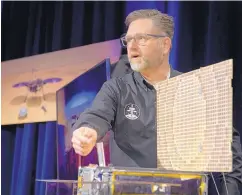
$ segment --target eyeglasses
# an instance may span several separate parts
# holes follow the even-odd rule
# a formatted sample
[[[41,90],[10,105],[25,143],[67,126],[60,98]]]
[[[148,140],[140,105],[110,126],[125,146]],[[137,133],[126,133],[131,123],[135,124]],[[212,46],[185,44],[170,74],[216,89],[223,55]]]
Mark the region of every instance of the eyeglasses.
[[[123,46],[126,47],[127,47],[128,44],[130,44],[130,42],[134,39],[137,44],[143,46],[145,46],[146,45],[148,40],[152,38],[168,37],[166,35],[162,35],[146,34],[137,34],[133,36],[126,36],[126,34],[125,34],[123,35],[122,35],[120,39],[122,43]]]

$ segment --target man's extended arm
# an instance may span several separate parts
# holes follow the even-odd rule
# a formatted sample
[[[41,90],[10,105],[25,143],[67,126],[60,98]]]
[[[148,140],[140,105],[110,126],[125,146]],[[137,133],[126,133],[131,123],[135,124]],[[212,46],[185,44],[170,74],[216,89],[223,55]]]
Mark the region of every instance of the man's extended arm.
[[[96,130],[98,136],[97,141],[99,141],[105,135],[108,130],[112,129],[111,125],[113,122],[115,117],[117,106],[117,93],[115,92],[114,85],[114,80],[110,80],[106,82],[105,82],[100,90],[96,96],[90,108],[86,109],[83,113],[81,113],[79,118],[74,125],[74,128],[77,129],[84,126],[89,127]]]
[[[242,183],[242,152],[240,140],[240,136],[238,131],[234,128],[233,129],[233,141],[232,145],[233,159],[233,171],[230,173],[225,173],[226,185],[227,185],[228,193],[230,195],[240,195],[239,187],[239,183]],[[222,175],[220,175],[220,179],[222,183],[222,195],[227,195],[226,188],[224,184],[224,180]]]

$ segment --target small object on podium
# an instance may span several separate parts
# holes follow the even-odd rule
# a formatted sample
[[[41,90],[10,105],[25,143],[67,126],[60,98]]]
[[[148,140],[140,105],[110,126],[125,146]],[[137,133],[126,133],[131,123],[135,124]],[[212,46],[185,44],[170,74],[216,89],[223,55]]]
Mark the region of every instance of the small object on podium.
[[[207,194],[207,184],[208,180],[206,175],[201,173],[181,172],[164,171],[157,169],[134,168],[120,167],[99,167],[93,168],[95,167],[86,167],[80,168],[78,175],[79,181],[83,182],[79,186],[77,190],[77,195],[105,195],[128,194],[154,194],[173,195],[177,194],[186,195],[203,195]]]
[[[105,159],[104,146],[103,142],[100,142],[96,144],[98,157],[99,166],[105,167],[106,165]]]
[[[106,167],[94,165],[91,165],[86,167],[79,167],[78,176],[77,195],[105,195],[128,194],[159,194],[172,195],[176,194],[189,195],[203,195],[207,194],[207,176],[204,174],[196,173],[164,171],[157,169],[134,168],[122,167],[114,167],[110,166]],[[99,164],[105,164],[103,144],[98,142],[97,147]]]

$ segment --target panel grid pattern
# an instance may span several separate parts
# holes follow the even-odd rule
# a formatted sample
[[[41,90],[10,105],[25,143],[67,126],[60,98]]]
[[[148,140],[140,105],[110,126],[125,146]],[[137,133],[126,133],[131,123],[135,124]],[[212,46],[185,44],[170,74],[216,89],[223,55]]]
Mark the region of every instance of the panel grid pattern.
[[[222,62],[198,69],[158,83],[155,87],[157,91],[157,146],[158,168],[176,171],[213,172],[228,172],[232,171],[232,152],[231,148],[232,138],[232,78],[233,64],[232,60],[227,60]]]

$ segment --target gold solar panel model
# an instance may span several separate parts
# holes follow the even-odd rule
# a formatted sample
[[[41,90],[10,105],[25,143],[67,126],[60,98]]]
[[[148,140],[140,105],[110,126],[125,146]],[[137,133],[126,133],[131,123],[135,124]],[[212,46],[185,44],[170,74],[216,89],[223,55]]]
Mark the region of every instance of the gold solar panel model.
[[[175,171],[215,172],[228,172],[232,171],[232,150],[231,150],[232,136],[232,60],[228,60],[216,64],[205,67],[189,72],[159,83],[155,87],[157,91],[157,150],[159,168],[163,168]]]
[[[157,148],[158,168],[174,171],[205,172],[232,172],[232,102],[233,96],[232,92],[233,64],[232,59],[231,59],[198,69],[158,83],[155,87],[157,92]]]

